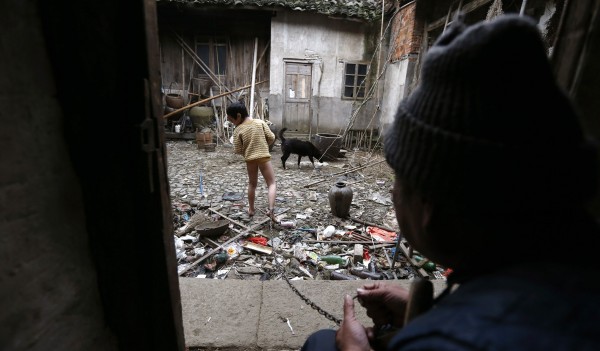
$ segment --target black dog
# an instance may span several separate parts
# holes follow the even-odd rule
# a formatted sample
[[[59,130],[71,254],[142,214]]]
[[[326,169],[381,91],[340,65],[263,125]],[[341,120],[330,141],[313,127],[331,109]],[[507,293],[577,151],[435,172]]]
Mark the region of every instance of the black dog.
[[[310,160],[314,168],[314,162],[313,158],[320,159],[322,155],[318,148],[308,141],[303,141],[295,138],[289,139],[285,139],[283,134],[288,128],[283,128],[279,131],[278,136],[281,141],[281,147],[283,154],[281,158],[284,170],[286,168],[285,164],[290,154],[298,154],[298,168],[300,168],[300,161],[302,156],[308,156],[309,160]]]

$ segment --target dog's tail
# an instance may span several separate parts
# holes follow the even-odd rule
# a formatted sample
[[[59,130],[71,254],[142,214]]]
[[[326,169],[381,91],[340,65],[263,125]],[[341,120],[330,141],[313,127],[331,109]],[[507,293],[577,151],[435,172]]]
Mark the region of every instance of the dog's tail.
[[[280,129],[280,130],[278,134],[278,136],[281,141],[281,143],[285,142],[285,138],[284,138],[283,134],[287,129],[288,128],[284,128]]]

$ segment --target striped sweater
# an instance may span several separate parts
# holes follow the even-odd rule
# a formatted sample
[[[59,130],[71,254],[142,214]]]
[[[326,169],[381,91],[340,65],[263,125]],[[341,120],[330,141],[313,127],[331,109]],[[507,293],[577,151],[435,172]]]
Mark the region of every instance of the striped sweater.
[[[275,135],[264,121],[257,119],[249,119],[235,128],[233,138],[234,153],[244,155],[245,161],[250,161],[271,156],[269,150],[269,145],[275,141]]]

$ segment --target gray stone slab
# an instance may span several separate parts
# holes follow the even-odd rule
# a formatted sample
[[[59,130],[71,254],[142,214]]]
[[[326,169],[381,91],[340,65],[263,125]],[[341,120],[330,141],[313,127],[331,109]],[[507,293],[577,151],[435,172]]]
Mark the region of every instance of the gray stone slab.
[[[265,281],[264,294],[264,303],[261,312],[258,333],[258,346],[267,349],[299,349],[310,334],[320,329],[328,328],[337,329],[337,324],[327,318],[311,307],[295,293],[291,289],[285,281]],[[354,295],[357,288],[363,285],[365,281],[299,281],[291,281],[298,291],[328,313],[341,320],[343,316],[343,298],[345,294]],[[356,304],[357,318],[364,323],[370,322],[363,308]],[[280,318],[288,318],[295,334],[293,335],[287,323]]]
[[[223,280],[192,278],[179,278],[185,342],[187,347],[200,347],[231,348],[256,345],[257,341],[257,332],[259,317],[262,301],[262,292],[263,286],[261,281]]]
[[[223,280],[188,278],[179,278],[180,286],[186,346],[195,348],[233,350],[298,350],[310,334],[320,329],[327,328],[337,329],[337,324],[324,316],[310,306],[290,288],[285,280],[268,281],[227,279]],[[346,293],[354,297],[356,289],[374,281],[362,280],[347,281],[333,280],[320,281],[299,280],[291,282],[299,292],[318,306],[338,319],[343,318],[343,298]],[[363,307],[355,303],[357,317],[366,327],[372,324]],[[433,280],[435,295],[439,294],[445,285],[444,280]],[[404,280],[392,280],[385,283],[394,283],[409,288],[412,281]],[[289,327],[286,320],[290,322]]]

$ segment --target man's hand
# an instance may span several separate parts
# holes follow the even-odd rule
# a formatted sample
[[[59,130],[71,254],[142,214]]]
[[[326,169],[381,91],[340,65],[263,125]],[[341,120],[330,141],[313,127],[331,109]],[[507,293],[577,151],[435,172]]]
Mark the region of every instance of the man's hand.
[[[371,350],[366,330],[356,318],[353,299],[347,294],[344,299],[344,315],[343,320],[336,334],[336,343],[339,350],[344,351],[367,351]]]
[[[391,325],[397,328],[403,327],[406,307],[409,295],[409,291],[397,285],[380,283],[379,282],[370,285],[366,285],[361,288],[357,289],[357,295],[359,303],[366,309],[367,314],[373,321],[375,329],[388,325]]]

